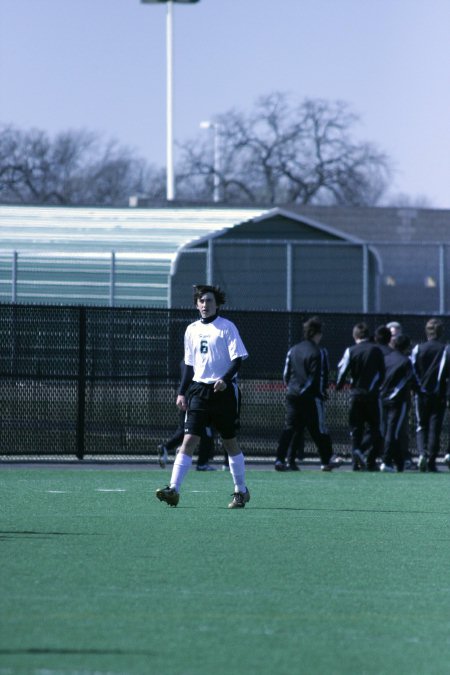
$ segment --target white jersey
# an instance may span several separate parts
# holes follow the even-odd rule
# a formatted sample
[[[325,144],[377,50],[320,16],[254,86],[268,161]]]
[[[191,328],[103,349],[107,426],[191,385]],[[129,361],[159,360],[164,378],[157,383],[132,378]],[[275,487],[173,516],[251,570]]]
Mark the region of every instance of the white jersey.
[[[230,367],[232,361],[239,357],[245,359],[248,355],[236,326],[230,321],[219,316],[213,322],[205,323],[199,320],[189,325],[186,330],[184,340],[185,354],[184,358],[186,365],[193,366],[194,371],[193,380],[210,384],[223,377]]]

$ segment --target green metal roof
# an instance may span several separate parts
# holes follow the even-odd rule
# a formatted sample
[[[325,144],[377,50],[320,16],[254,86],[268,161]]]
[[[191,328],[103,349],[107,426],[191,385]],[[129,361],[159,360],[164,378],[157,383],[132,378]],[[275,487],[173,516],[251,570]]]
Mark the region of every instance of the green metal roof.
[[[0,206],[0,301],[11,301],[12,277],[14,273],[13,252],[17,253],[17,301],[104,304],[110,302],[110,285],[111,261],[113,252],[116,278],[115,297],[116,304],[141,304],[167,307],[170,269],[179,251],[187,245],[216,236],[220,233],[263,214],[262,209],[178,208],[157,209]]]

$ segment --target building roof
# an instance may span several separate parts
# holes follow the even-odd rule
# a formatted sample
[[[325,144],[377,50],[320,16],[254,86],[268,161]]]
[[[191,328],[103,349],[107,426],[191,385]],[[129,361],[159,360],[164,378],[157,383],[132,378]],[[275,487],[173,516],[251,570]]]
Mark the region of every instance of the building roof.
[[[53,254],[57,252],[82,255],[113,250],[117,253],[156,254],[171,261],[180,247],[214,233],[218,233],[262,214],[262,209],[173,208],[155,209],[54,207],[0,206],[0,249],[31,253]]]
[[[286,205],[285,210],[314,219],[368,242],[416,243],[421,242],[448,242],[450,238],[450,210],[438,209],[375,207],[310,206]]]
[[[108,302],[111,252],[115,254],[116,273],[122,270],[125,276],[119,283],[117,299],[130,304],[150,304],[156,306],[167,306],[170,269],[179,251],[185,246],[202,240],[206,237],[224,232],[263,213],[262,209],[189,208],[132,209],[14,206],[0,206],[0,268],[2,280],[9,280],[12,270],[12,252],[17,252],[19,259],[19,270],[27,271],[19,277],[22,297],[29,301],[72,302],[77,299],[94,303]],[[10,298],[9,289],[4,286],[0,299],[6,301]],[[59,273],[55,267],[49,273],[50,265],[56,260],[60,261]],[[141,285],[141,295],[131,288]],[[58,294],[65,284],[64,298]],[[77,273],[82,264],[84,277]],[[134,270],[129,266],[135,264]]]

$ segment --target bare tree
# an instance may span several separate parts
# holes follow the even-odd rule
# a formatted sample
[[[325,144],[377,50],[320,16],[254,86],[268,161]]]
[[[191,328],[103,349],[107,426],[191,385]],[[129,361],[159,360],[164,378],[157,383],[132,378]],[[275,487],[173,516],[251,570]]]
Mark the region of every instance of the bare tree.
[[[254,110],[248,116],[234,109],[217,117],[217,127],[220,131],[221,161],[219,174],[222,199],[226,203],[274,204],[279,203],[362,205],[376,205],[386,190],[390,174],[390,163],[387,157],[372,144],[354,140],[353,133],[358,119],[345,103],[306,99],[298,105],[291,105],[287,94],[274,93],[258,100]],[[210,149],[205,138],[182,144],[182,160],[177,172],[179,181],[178,193],[202,199],[211,197],[214,176],[217,172]]]
[[[142,159],[136,157],[130,149],[120,146],[114,141],[103,142],[100,135],[86,131],[68,131],[51,138],[41,130],[22,131],[10,126],[0,128],[0,202],[5,203],[123,206],[127,204],[129,196],[134,193],[145,192],[157,199],[162,199],[164,194],[164,177],[163,170],[150,166]]]

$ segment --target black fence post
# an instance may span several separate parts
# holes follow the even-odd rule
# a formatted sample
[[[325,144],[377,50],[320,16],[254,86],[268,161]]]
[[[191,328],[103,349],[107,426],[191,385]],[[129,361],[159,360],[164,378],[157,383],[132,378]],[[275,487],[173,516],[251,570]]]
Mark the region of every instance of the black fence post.
[[[77,419],[76,442],[76,455],[79,460],[84,459],[85,444],[84,446],[85,432],[85,409],[86,387],[86,307],[79,307],[79,332],[78,355],[79,362],[78,365],[78,380],[77,403]]]

